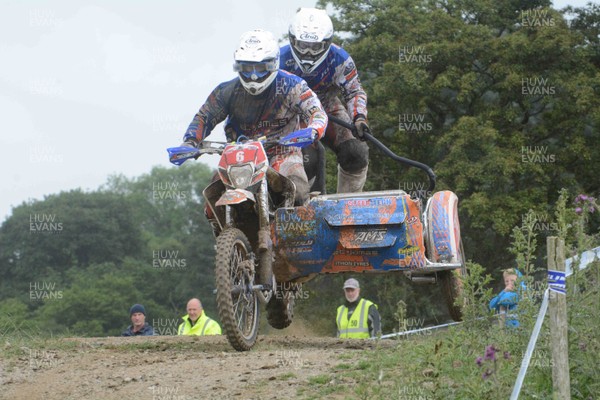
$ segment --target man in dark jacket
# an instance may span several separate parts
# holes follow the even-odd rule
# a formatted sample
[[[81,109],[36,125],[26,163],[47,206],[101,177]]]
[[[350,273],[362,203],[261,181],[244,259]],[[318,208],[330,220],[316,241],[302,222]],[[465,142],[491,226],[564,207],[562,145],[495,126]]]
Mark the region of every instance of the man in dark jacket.
[[[122,333],[122,336],[150,336],[154,335],[154,330],[152,326],[145,322],[146,313],[143,305],[139,304],[134,304],[130,309],[130,316],[132,324]]]

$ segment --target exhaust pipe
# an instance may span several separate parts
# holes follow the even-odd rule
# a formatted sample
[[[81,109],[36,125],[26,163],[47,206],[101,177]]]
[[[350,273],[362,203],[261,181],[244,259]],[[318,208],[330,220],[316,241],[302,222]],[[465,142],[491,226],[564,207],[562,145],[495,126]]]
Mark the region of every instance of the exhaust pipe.
[[[436,275],[413,275],[409,273],[406,273],[406,275],[411,281],[412,282],[416,284],[436,284],[437,282]]]

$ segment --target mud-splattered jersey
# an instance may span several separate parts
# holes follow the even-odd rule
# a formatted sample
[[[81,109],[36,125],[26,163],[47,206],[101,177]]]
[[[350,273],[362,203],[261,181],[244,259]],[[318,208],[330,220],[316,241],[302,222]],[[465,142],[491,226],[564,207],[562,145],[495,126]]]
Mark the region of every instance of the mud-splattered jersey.
[[[356,67],[350,55],[343,49],[337,45],[332,44],[327,56],[323,61],[315,70],[308,74],[304,73],[293,57],[290,45],[283,46],[280,51],[280,68],[290,72],[300,77],[306,81],[311,89],[316,92],[323,105],[330,104],[330,97],[337,96],[340,92],[349,114],[353,121],[358,114],[367,115],[367,96],[361,85]]]
[[[184,140],[191,138],[201,141],[207,137],[217,124],[228,118],[228,126],[234,129],[237,135],[244,135],[250,138],[255,138],[265,135],[271,137],[279,137],[300,129],[300,122],[316,130],[320,139],[323,135],[327,124],[327,116],[316,94],[310,89],[305,81],[298,77],[283,70],[279,70],[275,80],[265,91],[258,95],[252,95],[246,91],[237,78],[221,84],[214,89],[193,119],[184,136]]]

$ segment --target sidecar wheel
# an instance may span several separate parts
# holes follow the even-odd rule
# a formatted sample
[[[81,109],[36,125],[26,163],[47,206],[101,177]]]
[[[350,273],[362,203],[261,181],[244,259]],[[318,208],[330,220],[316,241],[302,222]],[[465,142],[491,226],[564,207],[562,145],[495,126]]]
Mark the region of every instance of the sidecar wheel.
[[[217,306],[223,329],[232,347],[239,351],[248,351],[255,344],[258,332],[259,314],[259,301],[251,286],[255,284],[255,270],[251,247],[245,234],[238,229],[232,228],[227,228],[216,238],[216,270]]]

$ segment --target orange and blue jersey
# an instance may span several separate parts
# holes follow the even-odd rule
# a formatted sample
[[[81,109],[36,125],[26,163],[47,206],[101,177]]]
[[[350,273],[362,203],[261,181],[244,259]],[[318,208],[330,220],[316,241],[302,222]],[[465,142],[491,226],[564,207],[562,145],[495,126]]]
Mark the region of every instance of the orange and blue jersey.
[[[258,95],[252,95],[242,86],[238,78],[222,83],[216,87],[194,117],[184,136],[184,140],[193,138],[199,141],[204,140],[219,123],[228,118],[228,126],[232,127],[238,136],[243,135],[251,139],[265,135],[271,137],[280,137],[300,129],[302,125],[315,129],[319,138],[323,137],[327,124],[327,116],[316,94],[310,89],[305,81],[298,77],[280,69],[273,83],[263,92]]]
[[[359,115],[367,116],[367,96],[361,85],[356,67],[352,58],[344,49],[335,44],[331,44],[328,54],[321,64],[317,66],[315,70],[307,74],[301,68],[294,59],[290,45],[283,46],[280,50],[280,68],[290,72],[300,77],[306,81],[311,89],[316,93],[323,104],[329,104],[329,97],[335,97],[341,92],[343,101],[346,106],[349,116],[353,120]]]

